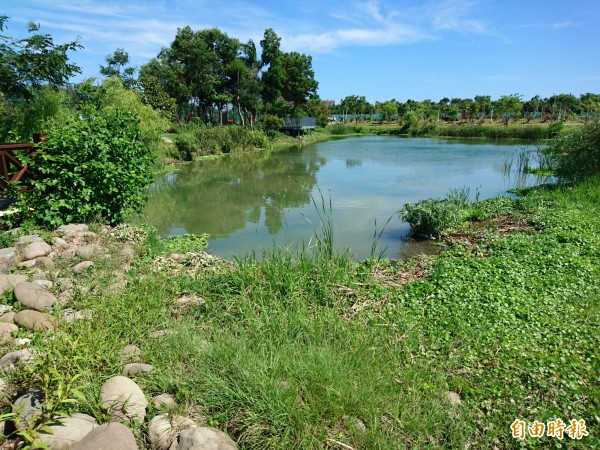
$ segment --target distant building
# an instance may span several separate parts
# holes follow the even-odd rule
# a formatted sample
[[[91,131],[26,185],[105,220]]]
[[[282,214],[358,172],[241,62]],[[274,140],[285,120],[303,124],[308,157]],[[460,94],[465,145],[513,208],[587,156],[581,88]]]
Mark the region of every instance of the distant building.
[[[323,100],[323,102],[326,106],[330,108],[335,106],[336,105],[336,101],[334,100]]]

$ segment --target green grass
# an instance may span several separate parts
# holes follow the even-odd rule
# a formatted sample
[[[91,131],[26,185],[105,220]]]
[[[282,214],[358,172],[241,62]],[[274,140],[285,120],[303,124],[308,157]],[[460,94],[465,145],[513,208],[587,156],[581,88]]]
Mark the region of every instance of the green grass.
[[[61,326],[51,341],[39,336],[32,344],[55,356],[48,359],[66,381],[78,375],[74,385],[86,397],[71,408],[103,418],[98,402],[99,388],[107,378],[121,373],[120,351],[124,345],[134,343],[143,350],[143,360],[157,367],[151,374],[135,379],[149,396],[169,391],[179,401],[176,410],[230,433],[243,449],[318,448],[392,449],[463,448],[592,448],[600,446],[599,324],[600,270],[600,177],[576,185],[528,189],[519,200],[504,198],[487,201],[481,206],[488,214],[515,215],[531,224],[531,229],[504,233],[480,227],[475,243],[454,246],[437,257],[403,262],[374,260],[356,263],[330,249],[324,234],[320,253],[295,255],[279,249],[264,255],[260,263],[251,258],[228,265],[217,265],[190,275],[163,267],[155,272],[156,257],[174,245],[179,252],[187,241],[198,247],[203,239],[183,238],[164,246],[153,234],[138,251],[138,258],[125,275],[130,285],[122,294],[110,294],[105,288],[114,281],[113,270],[121,264],[115,247],[113,259],[100,261],[81,281],[88,290],[78,290],[71,307],[94,310],[94,320]],[[542,438],[518,442],[511,437],[510,424],[517,418],[546,422],[559,417],[566,422],[584,418],[590,435],[582,440]],[[200,301],[185,312],[173,308],[176,297],[194,294]],[[15,375],[18,386],[41,385],[38,375]],[[449,403],[447,391],[457,392],[463,401],[460,407]],[[156,329],[168,332],[164,337],[149,337]],[[141,426],[139,445],[148,446]],[[150,409],[148,419],[159,412]]]

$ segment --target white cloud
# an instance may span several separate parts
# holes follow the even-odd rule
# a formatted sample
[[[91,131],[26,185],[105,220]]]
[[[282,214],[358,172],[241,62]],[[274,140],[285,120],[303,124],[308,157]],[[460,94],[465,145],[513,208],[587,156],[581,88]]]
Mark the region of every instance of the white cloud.
[[[513,75],[508,75],[498,74],[500,75],[495,75],[483,77],[481,79],[485,81],[499,82],[512,81],[516,81],[528,79],[528,77]]]

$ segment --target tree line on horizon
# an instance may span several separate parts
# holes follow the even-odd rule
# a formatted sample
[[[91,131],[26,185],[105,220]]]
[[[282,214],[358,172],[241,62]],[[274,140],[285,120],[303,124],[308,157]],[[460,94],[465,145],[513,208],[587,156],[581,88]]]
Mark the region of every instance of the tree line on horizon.
[[[451,98],[445,97],[436,102],[429,99],[419,101],[408,99],[405,103],[394,99],[382,102],[371,103],[367,101],[365,96],[351,95],[344,98],[338,104],[330,106],[331,114],[340,115],[351,120],[359,120],[364,117],[376,114],[387,120],[397,119],[408,120],[438,121],[442,120],[449,121],[463,119],[471,122],[502,119],[507,125],[511,119],[516,120],[523,118],[553,121],[577,120],[582,119],[587,122],[596,118],[600,115],[600,94],[586,93],[577,97],[571,94],[560,94],[545,98],[537,95],[528,100],[523,100],[523,96],[519,94],[503,95],[493,101],[490,95],[477,95],[473,98]]]
[[[379,114],[383,119],[409,122],[464,119],[472,122],[499,119],[505,122],[524,117],[563,121],[579,116],[586,121],[600,113],[600,95],[589,93],[576,97],[570,94],[558,94],[545,99],[537,95],[525,101],[520,94],[504,95],[495,100],[485,95],[478,95],[471,99],[445,97],[436,102],[431,100],[401,102],[395,99],[370,104],[364,96],[348,95],[337,105],[327,105],[317,94],[318,85],[312,65],[312,57],[301,53],[281,51],[281,39],[272,28],[265,30],[259,49],[252,40],[242,42],[216,28],[195,30],[188,26],[178,29],[173,42],[138,69],[130,65],[128,52],[118,48],[100,64],[100,73],[103,77],[120,79],[124,87],[135,94],[142,102],[160,112],[169,120],[186,121],[194,120],[221,124],[234,122],[254,128],[261,117],[263,124],[277,124],[276,118],[309,116],[316,117],[319,125],[325,126],[333,114],[352,115],[355,121],[364,115]],[[48,116],[48,91],[68,87],[70,101],[77,103],[93,97],[99,88],[95,77],[69,87],[68,79],[82,72],[67,54],[83,47],[78,41],[56,45],[50,35],[40,33],[37,25],[30,23],[27,30],[32,34],[21,40],[0,34],[0,128],[17,119],[40,123]],[[0,16],[0,31],[4,31],[7,16]],[[18,107],[22,110],[20,114],[10,116]]]

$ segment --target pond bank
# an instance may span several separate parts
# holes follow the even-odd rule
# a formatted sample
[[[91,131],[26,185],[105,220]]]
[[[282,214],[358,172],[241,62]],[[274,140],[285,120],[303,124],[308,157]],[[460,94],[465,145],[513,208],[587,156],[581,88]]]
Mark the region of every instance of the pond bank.
[[[148,418],[163,411],[224,431],[242,447],[267,448],[323,448],[338,445],[355,448],[386,448],[401,443],[417,448],[514,447],[510,425],[517,418],[527,423],[584,420],[589,434],[579,441],[564,434],[571,448],[593,448],[598,445],[598,373],[600,274],[600,178],[576,186],[532,189],[519,199],[498,201],[493,214],[516,221],[480,226],[455,238],[450,248],[439,255],[406,261],[368,261],[354,263],[345,258],[272,252],[261,262],[224,263],[198,251],[201,241],[183,239],[166,245],[151,231],[122,226],[117,231],[91,226],[93,241],[80,243],[103,250],[89,254],[81,250],[63,258],[51,258],[55,268],[42,267],[47,261],[11,269],[13,273],[53,282],[47,289],[58,298],[70,290],[65,304],[55,303],[49,313],[59,319],[67,309],[85,313],[81,321],[59,321],[52,334],[20,328],[4,345],[4,354],[25,345],[37,357],[32,369],[18,369],[6,375],[9,402],[25,391],[47,388],[51,399],[58,400],[57,382],[71,386],[83,393],[62,409],[87,414],[101,423],[108,417],[95,400],[104,383],[124,371],[123,350],[127,345],[137,345],[139,362],[152,365],[154,370],[133,376],[146,398],[167,393],[175,399],[173,407],[147,407]],[[125,423],[135,431],[137,448],[150,448],[150,437],[140,422]],[[526,438],[525,447],[550,447],[559,441],[552,437]],[[4,303],[19,311],[24,305],[7,292]],[[84,258],[94,263],[76,276],[72,270]],[[53,235],[43,232],[38,235],[54,248]]]

